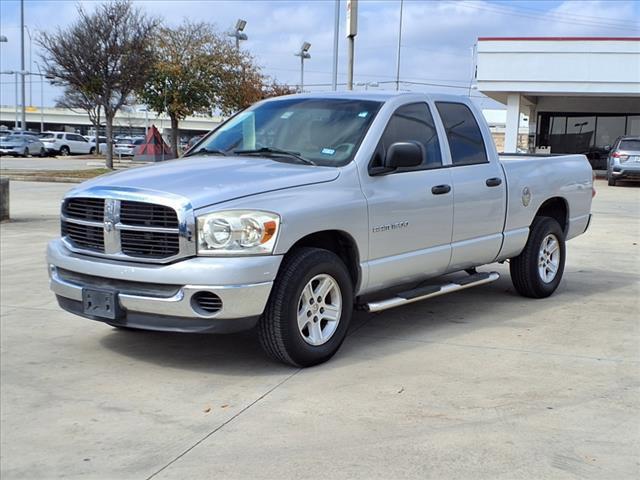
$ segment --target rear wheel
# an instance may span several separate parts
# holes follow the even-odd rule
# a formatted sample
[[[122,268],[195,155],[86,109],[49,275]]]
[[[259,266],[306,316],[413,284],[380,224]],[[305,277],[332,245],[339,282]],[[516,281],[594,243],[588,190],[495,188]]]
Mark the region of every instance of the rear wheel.
[[[610,176],[608,178],[608,185],[611,186],[615,186],[616,184],[616,179],[614,177]]]
[[[69,147],[65,146],[62,146],[60,149],[60,155],[63,156],[68,156],[70,155],[70,151]]]
[[[29,151],[28,147],[25,147],[25,148],[23,152],[23,157],[25,157],[25,158],[29,156]]]
[[[286,257],[274,284],[266,310],[260,320],[258,329],[261,343],[265,351],[276,360],[297,367],[307,367],[327,361],[335,354],[345,339],[351,317],[353,305],[353,287],[350,275],[341,259],[330,251],[314,248],[302,248],[293,252]]]
[[[42,157],[46,157],[46,151],[44,147],[40,149],[40,151],[39,156]]]
[[[96,149],[94,148],[96,147],[91,147],[89,153],[90,154],[92,155],[95,154]]]
[[[556,220],[548,217],[536,217],[532,224],[528,240],[524,249],[519,256],[510,260],[510,271],[512,282],[515,288],[521,295],[532,298],[542,298],[550,296],[557,288],[563,275],[565,260],[565,244],[564,233]]]

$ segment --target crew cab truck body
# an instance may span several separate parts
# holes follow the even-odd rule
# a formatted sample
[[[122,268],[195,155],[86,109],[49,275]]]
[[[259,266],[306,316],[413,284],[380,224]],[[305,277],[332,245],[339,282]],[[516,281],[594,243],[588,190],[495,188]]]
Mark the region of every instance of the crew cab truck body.
[[[514,288],[526,297],[542,298],[553,293],[561,279],[565,260],[565,241],[585,232],[589,224],[593,182],[590,165],[583,155],[538,157],[506,156],[499,158],[481,113],[467,98],[442,95],[350,92],[318,95],[296,95],[263,101],[227,121],[193,147],[186,158],[103,176],[78,186],[67,194],[62,205],[62,237],[48,244],[48,260],[51,284],[62,309],[118,327],[170,331],[223,333],[256,327],[264,348],[274,359],[304,367],[325,361],[335,353],[345,337],[354,306],[377,311],[493,281],[498,273],[477,273],[476,267],[509,259]],[[459,271],[462,279],[443,281],[441,275]]]

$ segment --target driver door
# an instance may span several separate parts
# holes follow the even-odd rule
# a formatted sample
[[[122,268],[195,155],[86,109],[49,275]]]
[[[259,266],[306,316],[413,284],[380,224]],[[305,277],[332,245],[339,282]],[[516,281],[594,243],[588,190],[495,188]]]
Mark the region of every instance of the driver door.
[[[371,291],[445,273],[450,262],[453,221],[453,194],[450,168],[443,168],[440,143],[429,105],[421,102],[401,106],[394,112],[383,134],[372,163],[373,168],[381,161],[391,143],[407,141],[419,142],[423,150],[423,162],[420,166],[398,170],[382,175],[371,176],[368,172],[363,172],[362,187],[368,203],[369,227],[369,283],[367,290]]]

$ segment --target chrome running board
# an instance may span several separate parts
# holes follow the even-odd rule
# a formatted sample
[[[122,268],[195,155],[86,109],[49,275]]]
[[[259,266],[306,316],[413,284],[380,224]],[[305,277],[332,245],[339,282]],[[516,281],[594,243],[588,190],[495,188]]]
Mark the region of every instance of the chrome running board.
[[[383,300],[370,302],[365,304],[365,310],[372,312],[376,312],[420,301],[426,299],[454,292],[473,287],[485,284],[498,280],[499,276],[498,272],[490,272],[488,273],[476,273],[468,276],[460,281],[439,285],[433,285],[415,288],[415,289],[399,293],[395,296],[391,298]]]

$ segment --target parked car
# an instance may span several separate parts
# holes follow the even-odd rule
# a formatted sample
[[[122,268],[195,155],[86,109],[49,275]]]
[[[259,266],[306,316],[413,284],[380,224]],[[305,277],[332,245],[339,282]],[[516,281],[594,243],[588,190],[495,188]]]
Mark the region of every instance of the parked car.
[[[636,136],[622,136],[616,140],[609,154],[607,165],[607,177],[609,186],[615,186],[618,180],[626,179],[640,180],[640,137]]]
[[[61,236],[47,245],[51,287],[64,310],[120,328],[221,333],[256,327],[264,349],[272,358],[296,366],[310,366],[330,359],[345,339],[354,307],[374,312],[496,281],[498,272],[476,272],[476,267],[509,260],[513,286],[524,297],[549,297],[560,284],[565,264],[565,242],[588,230],[593,186],[592,170],[584,155],[499,157],[482,114],[468,97],[442,95],[348,92],[337,94],[296,95],[265,100],[234,116],[203,139],[197,151],[181,160],[123,171],[91,180],[68,192],[62,204]]]
[[[99,141],[99,150],[102,154],[106,151],[107,145],[107,137],[105,136],[100,136],[98,137]],[[88,141],[92,148],[91,148],[89,153],[91,154],[96,153],[95,144],[95,137],[93,136],[85,135],[84,138]]]
[[[132,156],[135,154],[135,150],[137,146],[144,144],[145,140],[144,138],[136,138],[134,139],[127,139],[117,140],[114,149],[114,154],[122,156]]]
[[[187,146],[185,150],[187,151],[189,150],[201,140],[204,136],[205,135],[197,135],[193,137],[188,141]]]
[[[0,140],[4,140],[10,136],[18,137],[16,136],[26,136],[38,138],[40,134],[33,132],[28,131],[12,130],[3,130],[1,131],[0,132]]]
[[[41,138],[46,150],[50,154],[66,156],[73,154],[87,154],[95,152],[95,145],[92,146],[84,137],[78,134],[66,132],[45,132],[45,136]]]
[[[42,157],[46,156],[46,150],[42,142],[36,137],[32,135],[10,135],[0,140],[0,155],[7,155],[28,157],[30,155],[38,155]]]

